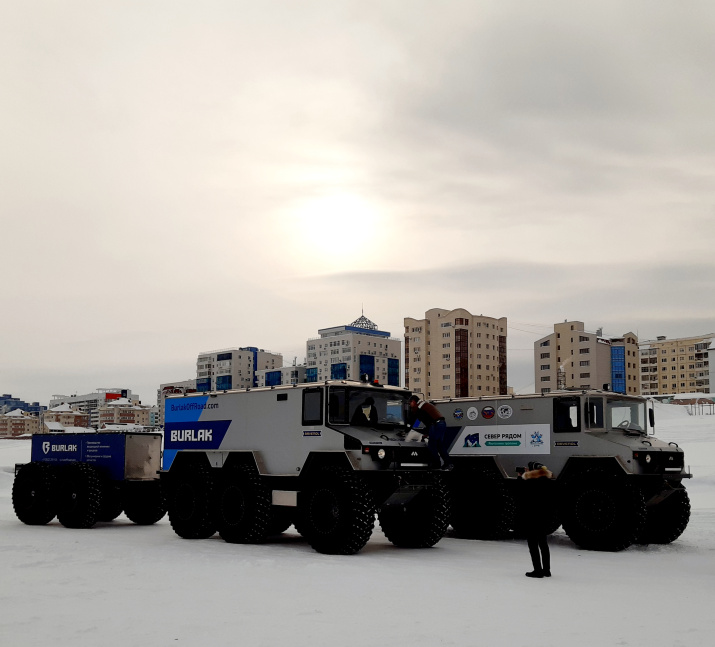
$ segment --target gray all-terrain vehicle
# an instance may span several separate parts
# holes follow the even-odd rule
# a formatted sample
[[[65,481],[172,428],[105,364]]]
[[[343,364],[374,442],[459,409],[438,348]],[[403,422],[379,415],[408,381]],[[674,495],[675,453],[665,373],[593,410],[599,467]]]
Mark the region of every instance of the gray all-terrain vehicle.
[[[162,479],[167,491],[169,520],[175,532],[184,539],[208,538],[218,531],[224,541],[255,544],[294,525],[316,551],[333,554],[354,554],[361,550],[371,536],[376,512],[384,534],[395,546],[430,547],[441,539],[449,524],[448,494],[439,473],[430,468],[429,449],[401,439],[406,429],[405,418],[410,391],[395,387],[348,381],[329,382],[194,394],[167,398],[165,409],[165,446]]]
[[[557,504],[551,515],[551,529],[556,530],[561,524],[572,541],[584,548],[599,550],[621,550],[634,543],[670,543],[682,534],[689,520],[690,502],[682,480],[691,477],[685,467],[683,450],[674,443],[663,442],[654,437],[654,411],[647,398],[602,391],[562,391],[538,395],[501,396],[494,398],[438,400],[433,401],[446,419],[451,456],[455,467],[451,474],[452,506],[451,524],[458,535],[473,538],[501,538],[521,529],[518,500],[515,496],[516,468],[532,461],[544,463],[554,473]]]
[[[112,521],[123,512],[134,524],[149,525],[160,520],[166,512],[158,474],[161,461],[161,434],[151,433],[107,432],[89,433],[61,433],[33,434],[30,463],[16,465],[16,475],[12,491],[13,507],[19,520],[28,525],[44,525],[56,518],[67,528],[91,528],[99,521]]]

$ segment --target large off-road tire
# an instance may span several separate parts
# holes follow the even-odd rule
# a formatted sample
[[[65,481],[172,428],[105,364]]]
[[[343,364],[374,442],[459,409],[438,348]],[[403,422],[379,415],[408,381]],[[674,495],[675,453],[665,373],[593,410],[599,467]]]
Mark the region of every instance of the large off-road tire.
[[[170,523],[176,534],[185,539],[205,539],[214,535],[217,529],[214,511],[213,499],[215,490],[215,479],[211,466],[196,463],[180,467],[175,475],[170,473],[170,482],[167,505]]]
[[[222,468],[218,481],[215,499],[215,515],[218,532],[225,541],[232,543],[256,543],[262,541],[266,536],[271,513],[271,492],[261,484],[259,474],[253,466],[245,465],[235,465]]]
[[[15,513],[19,520],[28,525],[44,525],[53,520],[57,512],[55,471],[51,466],[40,463],[28,463],[20,468],[13,483],[12,494],[12,502]]]
[[[284,532],[293,524],[296,508],[272,505],[271,508],[270,519],[267,527],[266,534],[268,536],[278,535]]]
[[[561,489],[561,514],[564,530],[573,542],[585,549],[609,551],[623,550],[637,541],[644,527],[646,516],[645,503],[641,489],[629,482],[626,477],[612,475],[600,470],[589,470],[583,474],[564,482]]]
[[[138,525],[151,525],[162,519],[166,513],[167,506],[162,484],[158,479],[149,481],[126,481],[123,485],[122,497],[125,514],[129,520]]]
[[[101,477],[94,466],[83,463],[75,463],[61,469],[59,476],[58,499],[58,511],[57,516],[60,523],[67,528],[82,529],[92,528],[98,520],[98,515],[102,506],[102,494]]]
[[[371,494],[363,481],[350,471],[343,468],[324,468],[314,476],[308,486],[299,496],[298,517],[297,528],[317,552],[328,554],[350,555],[359,552],[370,538],[374,524],[374,507]]]
[[[378,512],[378,518],[383,532],[390,542],[396,546],[408,548],[426,548],[434,546],[444,535],[449,525],[450,508],[448,491],[441,479],[437,478],[434,483],[428,486],[417,494],[414,498],[405,505],[385,506]]]
[[[106,522],[110,522],[116,519],[121,513],[123,509],[122,504],[121,488],[119,483],[107,479],[103,479],[102,486],[101,506],[97,516],[97,521]]]
[[[515,510],[515,500],[504,479],[498,475],[478,469],[465,469],[454,473],[452,489],[452,512],[450,521],[455,532],[459,537],[473,539],[501,539],[507,537],[514,524]]]
[[[663,501],[655,505],[647,507],[646,522],[638,543],[645,544],[665,544],[670,543],[679,537],[685,530],[689,522],[691,506],[687,492],[683,486],[672,491]]]

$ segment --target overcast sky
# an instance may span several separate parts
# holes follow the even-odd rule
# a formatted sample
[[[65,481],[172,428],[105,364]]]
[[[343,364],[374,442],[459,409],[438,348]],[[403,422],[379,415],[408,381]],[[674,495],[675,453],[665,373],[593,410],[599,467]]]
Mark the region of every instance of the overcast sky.
[[[0,318],[0,391],[46,404],[53,393],[87,393],[98,387],[129,387],[151,404],[159,383],[193,377],[199,351],[253,345],[303,360],[306,340],[324,327],[350,323],[363,312],[381,328],[401,338],[404,316],[421,318],[430,307],[465,308],[474,314],[508,318],[509,384],[518,389],[533,383],[532,343],[563,319],[583,320],[587,329],[617,335],[633,330],[643,339],[715,333],[715,82],[715,2],[707,2],[403,0],[108,1],[0,0],[0,183],[2,311]]]

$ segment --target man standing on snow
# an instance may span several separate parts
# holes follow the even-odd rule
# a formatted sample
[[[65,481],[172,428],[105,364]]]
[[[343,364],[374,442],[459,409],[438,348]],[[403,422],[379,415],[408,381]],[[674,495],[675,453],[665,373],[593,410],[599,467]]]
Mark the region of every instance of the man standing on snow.
[[[433,456],[435,466],[450,471],[453,467],[445,443],[446,426],[445,419],[437,408],[432,404],[420,399],[417,395],[413,395],[409,402],[410,410],[408,418],[408,422],[411,428],[418,420],[426,427],[424,432],[428,437],[428,446]]]

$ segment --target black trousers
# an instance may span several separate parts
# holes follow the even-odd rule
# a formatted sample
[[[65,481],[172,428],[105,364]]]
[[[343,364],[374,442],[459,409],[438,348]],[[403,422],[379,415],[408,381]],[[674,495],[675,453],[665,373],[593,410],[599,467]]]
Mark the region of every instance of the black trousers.
[[[529,533],[527,536],[527,542],[534,570],[538,571],[545,570],[550,570],[550,553],[546,534],[542,533]]]

